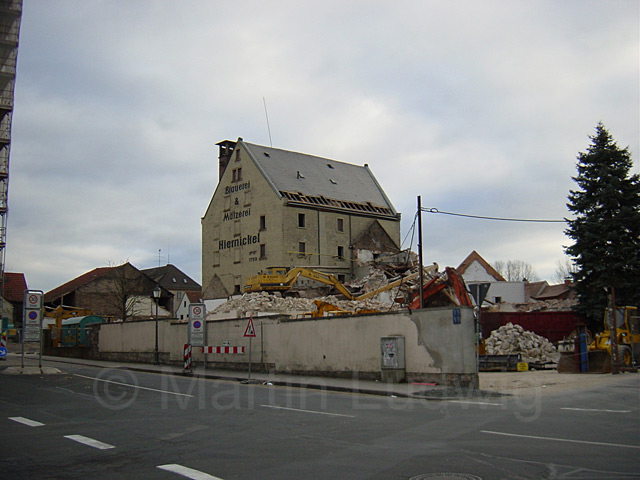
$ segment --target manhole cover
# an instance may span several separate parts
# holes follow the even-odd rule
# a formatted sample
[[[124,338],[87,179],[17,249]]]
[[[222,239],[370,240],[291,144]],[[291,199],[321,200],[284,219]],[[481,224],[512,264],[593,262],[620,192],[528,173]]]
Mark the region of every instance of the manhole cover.
[[[482,478],[478,476],[469,474],[461,473],[431,473],[429,474],[423,474],[411,477],[409,480],[443,479],[448,480],[482,480]]]

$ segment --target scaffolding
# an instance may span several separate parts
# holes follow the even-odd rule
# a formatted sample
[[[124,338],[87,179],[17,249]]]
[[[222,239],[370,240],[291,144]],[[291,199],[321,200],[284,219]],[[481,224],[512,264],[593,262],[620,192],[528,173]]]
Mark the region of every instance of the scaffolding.
[[[11,141],[11,129],[13,112],[19,38],[22,10],[22,0],[0,0],[0,294],[0,316],[4,315],[5,254],[8,206],[9,164]]]

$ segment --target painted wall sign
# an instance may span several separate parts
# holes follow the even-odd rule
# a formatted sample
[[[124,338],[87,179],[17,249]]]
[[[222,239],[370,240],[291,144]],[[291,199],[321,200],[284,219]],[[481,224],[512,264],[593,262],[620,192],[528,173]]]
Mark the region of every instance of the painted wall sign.
[[[233,220],[243,218],[249,216],[250,216],[251,213],[250,208],[249,208],[239,211],[229,212],[225,212],[223,217],[223,221]]]
[[[231,240],[219,240],[219,250],[221,250],[243,246],[249,245],[256,244],[260,242],[260,232],[256,235],[249,235]]]
[[[250,187],[250,182],[248,181],[241,184],[236,184],[229,186],[225,187],[225,194],[229,194],[240,191],[249,189]]]

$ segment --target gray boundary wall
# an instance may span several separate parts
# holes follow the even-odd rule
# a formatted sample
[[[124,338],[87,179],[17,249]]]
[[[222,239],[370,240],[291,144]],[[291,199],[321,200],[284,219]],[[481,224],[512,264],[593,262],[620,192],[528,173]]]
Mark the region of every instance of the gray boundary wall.
[[[256,371],[369,379],[380,379],[382,371],[381,342],[382,337],[405,337],[405,365],[404,380],[408,382],[436,382],[440,384],[478,387],[478,379],[474,346],[475,330],[473,311],[469,307],[449,308],[437,308],[381,314],[295,319],[280,315],[253,317],[256,335],[251,342],[252,371]],[[155,321],[126,322],[100,325],[97,357],[111,360],[148,362],[153,360],[155,344]],[[249,318],[207,321],[207,344],[211,346],[245,346],[245,354],[206,354],[207,367],[241,370],[246,370],[248,366],[249,337],[243,337]],[[160,320],[159,325],[159,348],[161,362],[182,365],[183,351],[187,338],[187,324]],[[203,354],[200,348],[193,347],[192,359],[196,364],[203,362]]]

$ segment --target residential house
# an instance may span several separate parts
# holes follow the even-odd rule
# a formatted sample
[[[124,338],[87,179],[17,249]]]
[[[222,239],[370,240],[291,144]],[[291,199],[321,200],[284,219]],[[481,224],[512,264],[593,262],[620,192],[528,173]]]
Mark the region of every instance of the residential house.
[[[4,275],[2,325],[2,329],[6,330],[9,324],[13,324],[17,327],[22,325],[23,306],[24,298],[24,293],[28,288],[24,273],[5,272]]]
[[[51,307],[62,305],[89,309],[96,315],[101,316],[112,321],[121,321],[153,318],[155,314],[155,300],[153,296],[153,289],[157,286],[153,280],[129,263],[114,267],[99,267],[69,281],[44,294],[45,305]],[[172,294],[166,289],[161,287],[161,293],[158,303],[158,315],[162,317],[171,317]]]
[[[195,281],[175,266],[171,264],[167,265],[148,269],[143,269],[142,272],[152,279],[156,283],[173,294],[173,301],[171,307],[172,316],[180,320],[188,318],[189,305],[192,303],[201,303],[202,289],[200,285]]]

